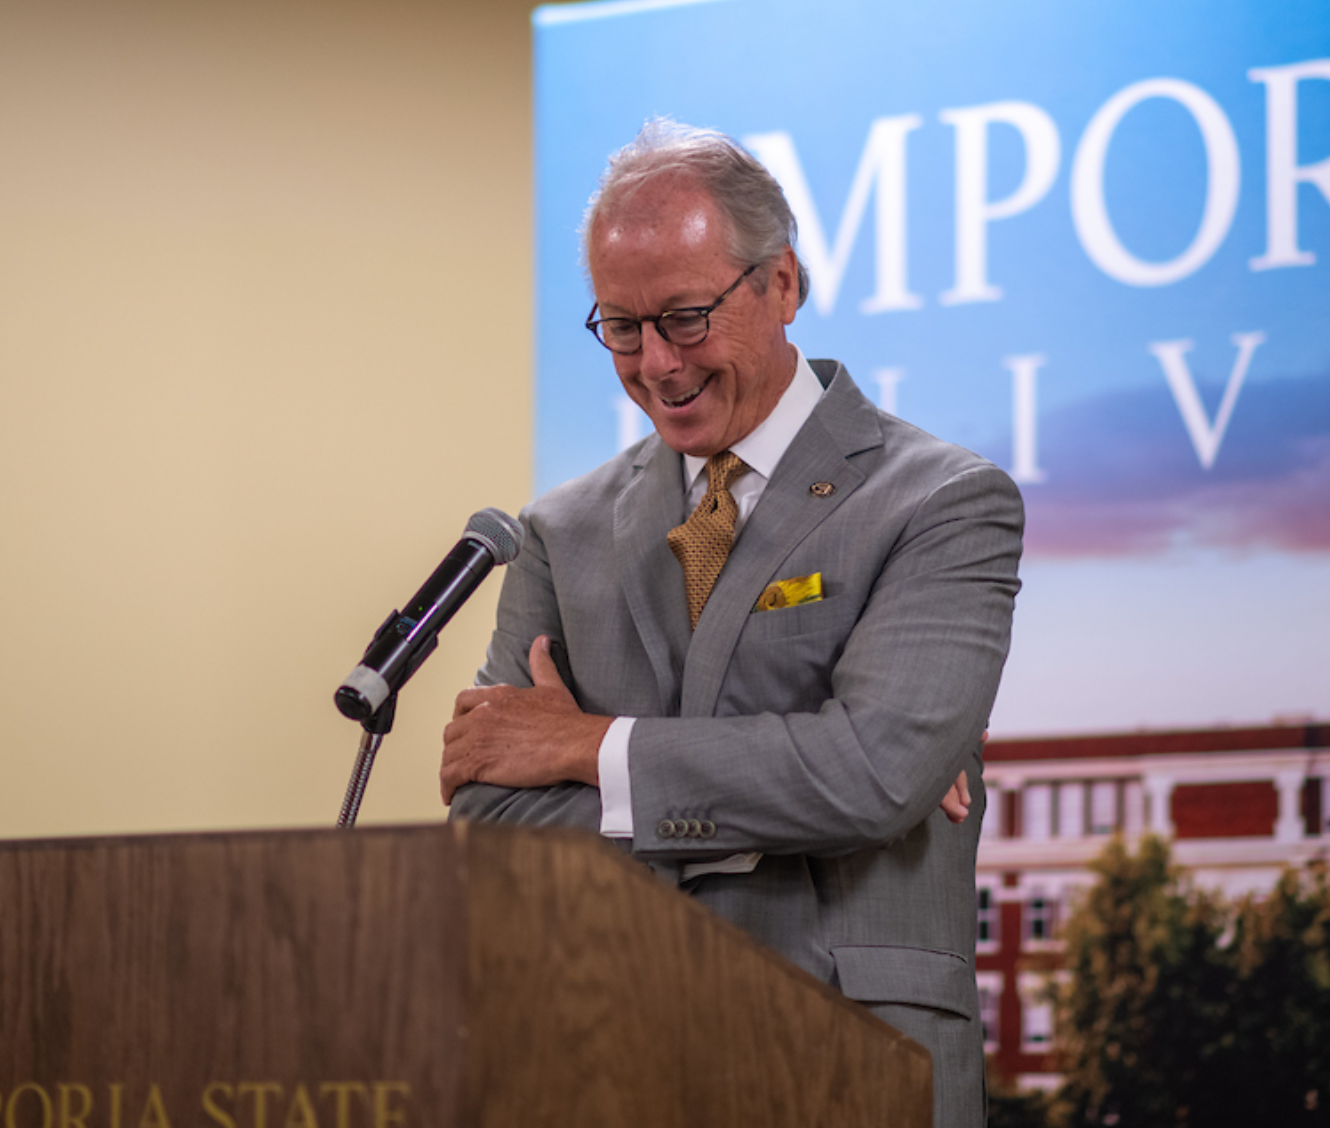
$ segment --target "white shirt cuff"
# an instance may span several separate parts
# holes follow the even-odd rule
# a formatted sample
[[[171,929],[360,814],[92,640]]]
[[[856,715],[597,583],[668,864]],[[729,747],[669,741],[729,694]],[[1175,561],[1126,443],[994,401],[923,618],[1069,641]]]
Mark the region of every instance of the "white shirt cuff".
[[[600,829],[602,835],[613,838],[631,838],[633,834],[633,819],[628,759],[629,740],[635,723],[635,718],[619,717],[614,720],[602,739],[598,754],[599,785],[602,810]]]

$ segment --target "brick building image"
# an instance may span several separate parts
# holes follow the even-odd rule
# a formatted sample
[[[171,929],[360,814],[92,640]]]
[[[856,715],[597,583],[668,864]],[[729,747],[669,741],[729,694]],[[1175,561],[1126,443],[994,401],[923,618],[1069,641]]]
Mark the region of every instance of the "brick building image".
[[[1330,856],[1330,724],[1278,724],[1260,727],[991,741],[985,751],[988,802],[977,864],[977,969],[988,1054],[998,1076],[1025,1087],[1052,1087],[1057,1079],[1052,1058],[1053,1014],[1040,994],[1049,975],[1057,976],[1061,961],[1060,922],[1077,890],[1090,884],[1086,866],[1117,832],[1130,844],[1146,832],[1170,839],[1174,859],[1196,883],[1232,897],[1269,891],[1285,868]]]

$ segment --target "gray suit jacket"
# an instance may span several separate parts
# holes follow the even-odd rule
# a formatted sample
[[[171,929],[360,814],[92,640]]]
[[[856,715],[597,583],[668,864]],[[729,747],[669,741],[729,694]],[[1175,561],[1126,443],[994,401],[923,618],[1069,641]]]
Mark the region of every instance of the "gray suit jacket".
[[[566,646],[572,689],[585,711],[638,718],[629,747],[635,855],[670,873],[681,863],[758,850],[765,856],[752,874],[705,876],[684,884],[699,900],[927,1046],[935,1056],[936,1125],[983,1124],[983,1063],[974,974],[974,862],[983,808],[981,742],[1008,647],[1023,523],[1021,497],[1010,479],[991,464],[874,408],[835,361],[811,362],[827,391],[779,464],[740,535],[698,624],[690,633],[681,573],[665,535],[686,517],[680,458],[653,435],[585,477],[552,490],[523,513],[528,539],[506,576],[482,683],[531,684],[525,658],[533,637],[546,632]],[[454,797],[454,816],[599,828],[599,794],[581,784],[522,790],[470,784]],[[823,575],[823,600],[769,611],[751,610],[767,583],[815,573]],[[937,806],[961,769],[968,771],[974,804],[964,825],[953,826]],[[677,836],[680,822],[709,831],[711,837]]]

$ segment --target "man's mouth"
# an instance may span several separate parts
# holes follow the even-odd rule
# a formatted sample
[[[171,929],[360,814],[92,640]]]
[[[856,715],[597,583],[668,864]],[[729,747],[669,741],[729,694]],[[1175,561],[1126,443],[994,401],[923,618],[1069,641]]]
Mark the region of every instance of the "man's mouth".
[[[686,406],[698,397],[706,387],[710,380],[710,376],[706,381],[680,396],[672,398],[660,395],[661,402],[668,408],[677,409]]]

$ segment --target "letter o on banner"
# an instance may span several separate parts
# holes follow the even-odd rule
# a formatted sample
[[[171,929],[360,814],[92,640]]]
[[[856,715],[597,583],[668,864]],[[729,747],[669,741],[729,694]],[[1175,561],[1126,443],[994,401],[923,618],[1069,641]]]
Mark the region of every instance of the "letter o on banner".
[[[1109,99],[1090,120],[1076,151],[1071,175],[1071,201],[1073,221],[1084,251],[1104,273],[1128,285],[1145,287],[1172,284],[1195,272],[1213,256],[1228,233],[1236,211],[1240,184],[1239,149],[1233,129],[1220,105],[1200,87],[1177,79],[1155,78],[1130,85]],[[1117,126],[1131,109],[1149,98],[1171,98],[1188,110],[1200,129],[1206,153],[1207,175],[1204,211],[1195,238],[1179,256],[1164,262],[1149,262],[1132,255],[1121,243],[1112,226],[1104,197],[1104,171],[1108,147]]]

